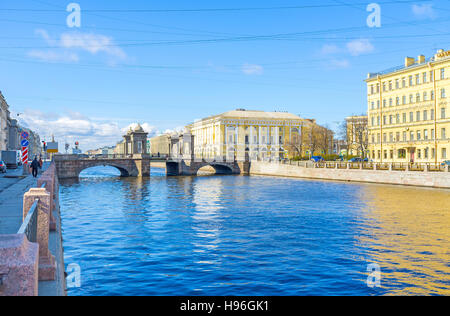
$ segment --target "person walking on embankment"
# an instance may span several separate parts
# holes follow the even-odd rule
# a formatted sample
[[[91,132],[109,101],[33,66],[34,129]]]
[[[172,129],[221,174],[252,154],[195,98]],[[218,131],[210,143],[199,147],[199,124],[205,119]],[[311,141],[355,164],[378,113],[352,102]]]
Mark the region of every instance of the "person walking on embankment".
[[[38,174],[38,170],[40,166],[39,161],[38,162],[37,157],[35,157],[30,166],[30,167],[32,170],[32,174],[34,178],[36,178]]]

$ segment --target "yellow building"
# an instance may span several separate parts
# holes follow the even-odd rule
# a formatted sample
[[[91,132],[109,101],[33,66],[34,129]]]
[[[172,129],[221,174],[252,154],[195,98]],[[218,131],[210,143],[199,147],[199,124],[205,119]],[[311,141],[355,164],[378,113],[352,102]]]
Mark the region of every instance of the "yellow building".
[[[427,60],[423,54],[416,59],[407,57],[404,65],[384,72],[376,73],[370,73],[366,81],[368,88],[369,146],[370,158],[377,162],[398,162],[439,163],[449,159],[450,141],[447,134],[450,130],[450,121],[447,96],[450,91],[450,51],[439,50],[436,55]]]
[[[286,158],[290,155],[288,145],[293,138],[301,133],[303,120],[296,115],[280,112],[249,111],[241,109],[206,118],[192,124],[187,127],[194,137],[194,153],[196,157],[210,158],[221,157],[234,158],[241,160],[246,158],[255,159],[257,158],[262,159],[273,158],[271,159]]]

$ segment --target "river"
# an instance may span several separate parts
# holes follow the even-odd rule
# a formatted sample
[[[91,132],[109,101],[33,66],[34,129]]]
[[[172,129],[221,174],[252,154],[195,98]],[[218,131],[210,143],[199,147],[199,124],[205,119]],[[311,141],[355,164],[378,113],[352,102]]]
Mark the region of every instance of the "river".
[[[450,191],[391,186],[313,181],[271,177],[237,176],[165,177],[164,170],[153,169],[150,179],[119,178],[116,169],[99,167],[86,170],[77,182],[61,184],[60,195],[65,256],[65,264],[78,264],[81,269],[81,287],[69,289],[69,295],[443,295],[450,295]],[[379,286],[368,287],[368,265],[380,268]]]

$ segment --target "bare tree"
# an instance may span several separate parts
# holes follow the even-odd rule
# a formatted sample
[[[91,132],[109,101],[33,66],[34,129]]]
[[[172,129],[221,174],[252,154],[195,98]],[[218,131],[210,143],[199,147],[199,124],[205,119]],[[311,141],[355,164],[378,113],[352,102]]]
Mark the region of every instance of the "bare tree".
[[[347,119],[347,139],[348,147],[356,148],[359,154],[365,159],[368,147],[368,119],[366,115],[362,115],[353,117]]]

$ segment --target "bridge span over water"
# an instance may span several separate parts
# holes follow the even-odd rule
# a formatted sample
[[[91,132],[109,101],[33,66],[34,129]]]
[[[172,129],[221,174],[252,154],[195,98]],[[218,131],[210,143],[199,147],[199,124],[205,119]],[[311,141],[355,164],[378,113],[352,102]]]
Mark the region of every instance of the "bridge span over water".
[[[58,179],[71,179],[78,178],[81,172],[86,169],[99,166],[110,166],[119,170],[122,177],[143,177],[150,176],[151,162],[161,162],[166,164],[166,172],[168,176],[173,176],[196,175],[200,169],[209,166],[213,168],[217,174],[249,174],[250,163],[246,162],[228,161],[220,158],[208,160],[190,157],[176,158],[157,157],[144,154],[135,154],[131,155],[96,155],[92,156],[86,155],[54,155],[54,161],[56,166]]]

